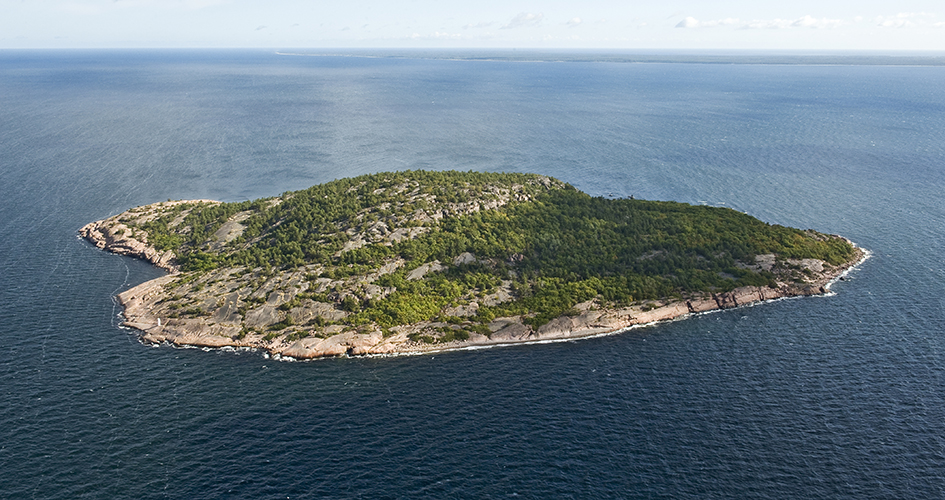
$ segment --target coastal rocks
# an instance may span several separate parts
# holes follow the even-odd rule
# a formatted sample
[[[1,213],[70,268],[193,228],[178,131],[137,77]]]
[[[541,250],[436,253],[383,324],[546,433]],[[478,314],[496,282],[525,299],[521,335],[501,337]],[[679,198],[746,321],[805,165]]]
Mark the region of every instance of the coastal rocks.
[[[311,301],[285,311],[282,305],[296,296],[298,291],[321,281],[305,284],[290,276],[279,282],[269,279],[259,286],[266,291],[256,300],[267,300],[241,314],[240,292],[234,290],[225,295],[214,311],[205,301],[197,302],[208,311],[206,317],[186,318],[159,317],[158,313],[169,298],[167,291],[181,275],[169,275],[147,282],[120,294],[118,298],[125,309],[125,325],[140,330],[142,341],[206,347],[245,347],[263,349],[273,355],[302,359],[332,356],[389,354],[434,351],[482,345],[515,343],[545,340],[565,340],[615,332],[637,325],[645,325],[707,311],[732,308],[777,298],[825,293],[827,283],[850,266],[852,262],[846,266],[826,267],[809,282],[778,283],[777,287],[742,287],[728,292],[692,297],[687,300],[652,301],[621,308],[606,308],[592,300],[575,305],[567,315],[555,318],[536,329],[524,323],[521,316],[497,318],[488,325],[490,335],[470,331],[468,339],[439,342],[429,337],[450,329],[447,323],[422,322],[393,328],[385,333],[376,329],[358,330],[336,323],[349,314],[328,303]],[[291,318],[297,326],[274,332],[270,327]],[[471,302],[465,310],[451,310],[457,317],[476,309]],[[212,275],[201,279],[212,281],[220,277]],[[334,323],[324,327],[304,326]],[[293,338],[293,333],[302,334],[302,338]]]
[[[499,328],[490,335],[489,339],[496,342],[509,341],[515,341],[527,339],[532,334],[532,329],[528,326],[516,321],[507,321],[498,323]],[[490,329],[493,327],[490,324]]]
[[[565,340],[615,332],[637,325],[644,325],[706,311],[731,308],[777,298],[825,293],[827,281],[837,277],[848,265],[826,269],[810,283],[779,283],[776,288],[748,286],[727,292],[667,302],[651,302],[615,309],[602,308],[593,300],[575,305],[570,314],[553,319],[537,329],[523,323],[522,317],[497,318],[488,325],[491,334],[470,333],[467,340],[446,342],[414,341],[412,335],[424,335],[446,328],[447,324],[425,322],[397,327],[386,334],[376,330],[356,331],[335,323],[320,329],[321,333],[293,340],[284,334],[268,330],[271,326],[290,317],[299,325],[314,321],[339,321],[349,314],[328,303],[310,302],[283,313],[275,303],[267,302],[245,312],[245,318],[239,323],[239,294],[231,291],[209,318],[159,318],[153,312],[166,295],[165,288],[177,278],[173,275],[165,276],[138,286],[119,295],[119,300],[125,308],[125,325],[140,330],[142,341],[206,347],[247,347],[263,349],[274,355],[299,359],[308,359],[328,356],[367,355],[433,351],[481,345],[516,343],[544,340]],[[287,290],[281,300],[296,293]]]
[[[148,235],[146,231],[132,227],[128,224],[139,225],[150,221],[163,214],[172,213],[179,214],[169,226],[175,226],[181,224],[191,207],[201,204],[218,204],[219,202],[208,200],[183,200],[157,203],[136,208],[106,219],[90,223],[79,229],[78,234],[99,248],[113,253],[140,258],[173,273],[180,270],[175,260],[177,256],[171,251],[160,251],[148,242]]]
[[[632,318],[631,324],[646,324],[673,319],[688,314],[689,310],[684,302],[679,301],[637,313]]]
[[[718,309],[724,309],[737,307],[738,305],[735,294],[733,293],[722,293],[714,296],[714,300],[716,301]]]
[[[164,286],[176,279],[174,275],[167,275],[143,283],[118,295],[118,300],[125,308],[125,314],[127,318],[146,315],[154,302],[164,295]],[[156,317],[154,321],[156,324]]]
[[[146,234],[142,232],[135,233],[131,228],[112,219],[87,224],[79,230],[79,235],[93,243],[97,247],[113,253],[140,258],[166,270],[173,272],[177,270],[174,253],[170,251],[162,252],[135,237],[146,238]]]
[[[554,319],[539,328],[536,337],[543,339],[564,338],[572,336],[577,331],[585,332],[586,336],[607,331],[608,327],[601,325],[596,325],[595,320],[599,319],[600,313],[594,312],[592,313],[586,313],[573,317],[565,316]]]
[[[267,304],[246,312],[244,323],[248,328],[265,328],[271,325],[278,323],[284,319],[275,306]]]
[[[230,323],[239,324],[242,319],[238,309],[239,295],[236,291],[225,296],[223,304],[221,305],[211,317],[212,320],[219,323]]]
[[[718,294],[666,302],[651,302],[615,309],[602,308],[593,300],[576,305],[570,314],[553,319],[537,329],[523,323],[522,316],[497,318],[488,325],[491,334],[470,333],[466,341],[435,342],[411,340],[447,327],[446,323],[423,322],[394,328],[385,334],[377,330],[357,331],[336,323],[326,327],[319,334],[293,340],[283,334],[259,332],[287,317],[273,304],[265,303],[247,312],[241,326],[230,320],[235,319],[233,307],[238,304],[238,293],[230,293],[209,319],[160,319],[151,312],[163,295],[164,287],[174,280],[176,276],[166,276],[143,284],[119,295],[127,319],[125,325],[140,330],[144,341],[208,347],[234,346],[260,348],[278,356],[305,359],[332,356],[388,354],[433,351],[483,345],[528,342],[542,340],[566,340],[614,332],[634,326],[669,320],[700,312],[736,307],[776,298],[824,293],[828,281],[836,277],[849,266],[838,266],[826,270],[810,283],[779,283],[777,288],[749,286]],[[316,303],[293,308],[287,313],[299,324],[317,318],[336,320],[335,316],[348,314],[329,303]]]
[[[763,287],[742,287],[726,293],[715,294],[713,297],[718,309],[725,309],[732,308],[751,303],[763,301],[782,296],[778,291],[772,290],[767,293]]]
[[[228,332],[222,331],[218,334],[199,329],[188,331],[184,331],[178,328],[172,329],[165,327],[161,327],[156,329],[146,331],[142,336],[142,340],[157,344],[157,343],[168,342],[177,345],[185,346],[218,348],[222,347],[233,346],[233,341]]]
[[[339,321],[344,319],[349,313],[338,309],[332,304],[321,302],[314,302],[305,306],[293,308],[288,312],[296,323],[304,325],[311,321],[321,318],[326,321]]]
[[[692,299],[686,302],[687,308],[690,313],[698,313],[718,309],[718,303],[713,297],[708,299]]]
[[[797,266],[805,270],[810,271],[814,273],[820,273],[824,271],[825,262],[821,260],[817,259],[789,259],[785,261],[791,265]]]
[[[372,332],[368,334],[344,333],[325,338],[307,338],[299,340],[286,347],[276,351],[279,355],[300,359],[309,359],[319,357],[347,355],[361,355],[371,353],[371,348],[380,344],[383,338],[380,332]]]

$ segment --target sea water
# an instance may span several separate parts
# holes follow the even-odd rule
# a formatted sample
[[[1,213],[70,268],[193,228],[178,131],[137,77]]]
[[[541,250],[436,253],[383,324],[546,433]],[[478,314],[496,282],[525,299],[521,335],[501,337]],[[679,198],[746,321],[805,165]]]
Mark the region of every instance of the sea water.
[[[545,54],[515,60],[441,53],[434,57],[291,56],[262,51],[4,51],[0,61],[0,498],[937,498],[945,491],[945,67],[864,64],[724,64],[687,61],[638,64],[585,54],[582,61],[554,62]],[[214,351],[146,346],[122,326],[114,295],[162,273],[143,262],[102,252],[75,236],[80,226],[142,204],[174,199],[209,198],[232,202],[274,195],[342,177],[403,168],[535,172],[557,177],[595,196],[658,199],[732,207],[768,222],[845,235],[874,255],[834,288],[835,295],[781,301],[705,315],[589,340],[385,358],[341,358],[302,363],[279,362],[252,351]]]

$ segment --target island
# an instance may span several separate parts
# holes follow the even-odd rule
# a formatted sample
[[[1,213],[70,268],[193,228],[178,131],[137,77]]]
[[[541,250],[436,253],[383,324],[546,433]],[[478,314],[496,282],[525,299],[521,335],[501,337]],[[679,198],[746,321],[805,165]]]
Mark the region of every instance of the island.
[[[863,258],[865,252],[844,237],[769,224],[732,209],[672,202],[592,197],[559,180],[535,174],[405,170],[341,179],[274,197],[237,203],[198,200],[161,202],[135,208],[81,228],[78,234],[105,251],[145,259],[169,273],[120,293],[124,325],[139,330],[142,341],[190,346],[260,349],[275,357],[305,359],[329,356],[396,354],[599,335],[710,310],[725,309],[777,298],[828,293],[829,285]]]

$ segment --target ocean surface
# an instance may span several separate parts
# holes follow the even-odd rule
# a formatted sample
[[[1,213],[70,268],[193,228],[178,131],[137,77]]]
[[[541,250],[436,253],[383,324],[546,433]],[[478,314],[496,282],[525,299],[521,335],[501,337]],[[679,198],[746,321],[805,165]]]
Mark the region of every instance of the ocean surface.
[[[263,51],[0,51],[0,497],[13,499],[190,498],[684,498],[931,499],[945,494],[945,67],[854,63],[728,64],[695,61],[634,63],[588,53],[566,62],[439,55],[435,57],[292,56]],[[709,314],[589,340],[407,356],[279,362],[258,353],[148,346],[121,325],[115,294],[162,273],[144,263],[102,252],[76,237],[78,227],[138,205],[171,199],[247,200],[353,175],[406,168],[536,172],[562,179],[593,195],[667,200],[732,207],[768,222],[841,234],[873,252],[830,296],[787,300]]]

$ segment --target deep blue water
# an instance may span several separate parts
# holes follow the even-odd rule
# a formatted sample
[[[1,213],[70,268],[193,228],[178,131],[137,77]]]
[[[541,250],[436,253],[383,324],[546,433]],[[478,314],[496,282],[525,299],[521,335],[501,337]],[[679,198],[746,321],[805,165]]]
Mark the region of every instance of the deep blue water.
[[[944,67],[494,62],[383,58],[281,56],[266,52],[9,52],[0,57],[0,498],[945,498],[945,80]],[[274,362],[257,354],[145,346],[120,326],[113,295],[161,273],[138,261],[100,252],[74,236],[80,226],[134,206],[168,199],[209,198],[232,201],[273,195],[341,177],[408,168],[537,172],[558,177],[592,194],[727,205],[770,222],[846,235],[874,253],[832,296],[778,301],[583,341],[389,358],[332,359],[306,363]]]

